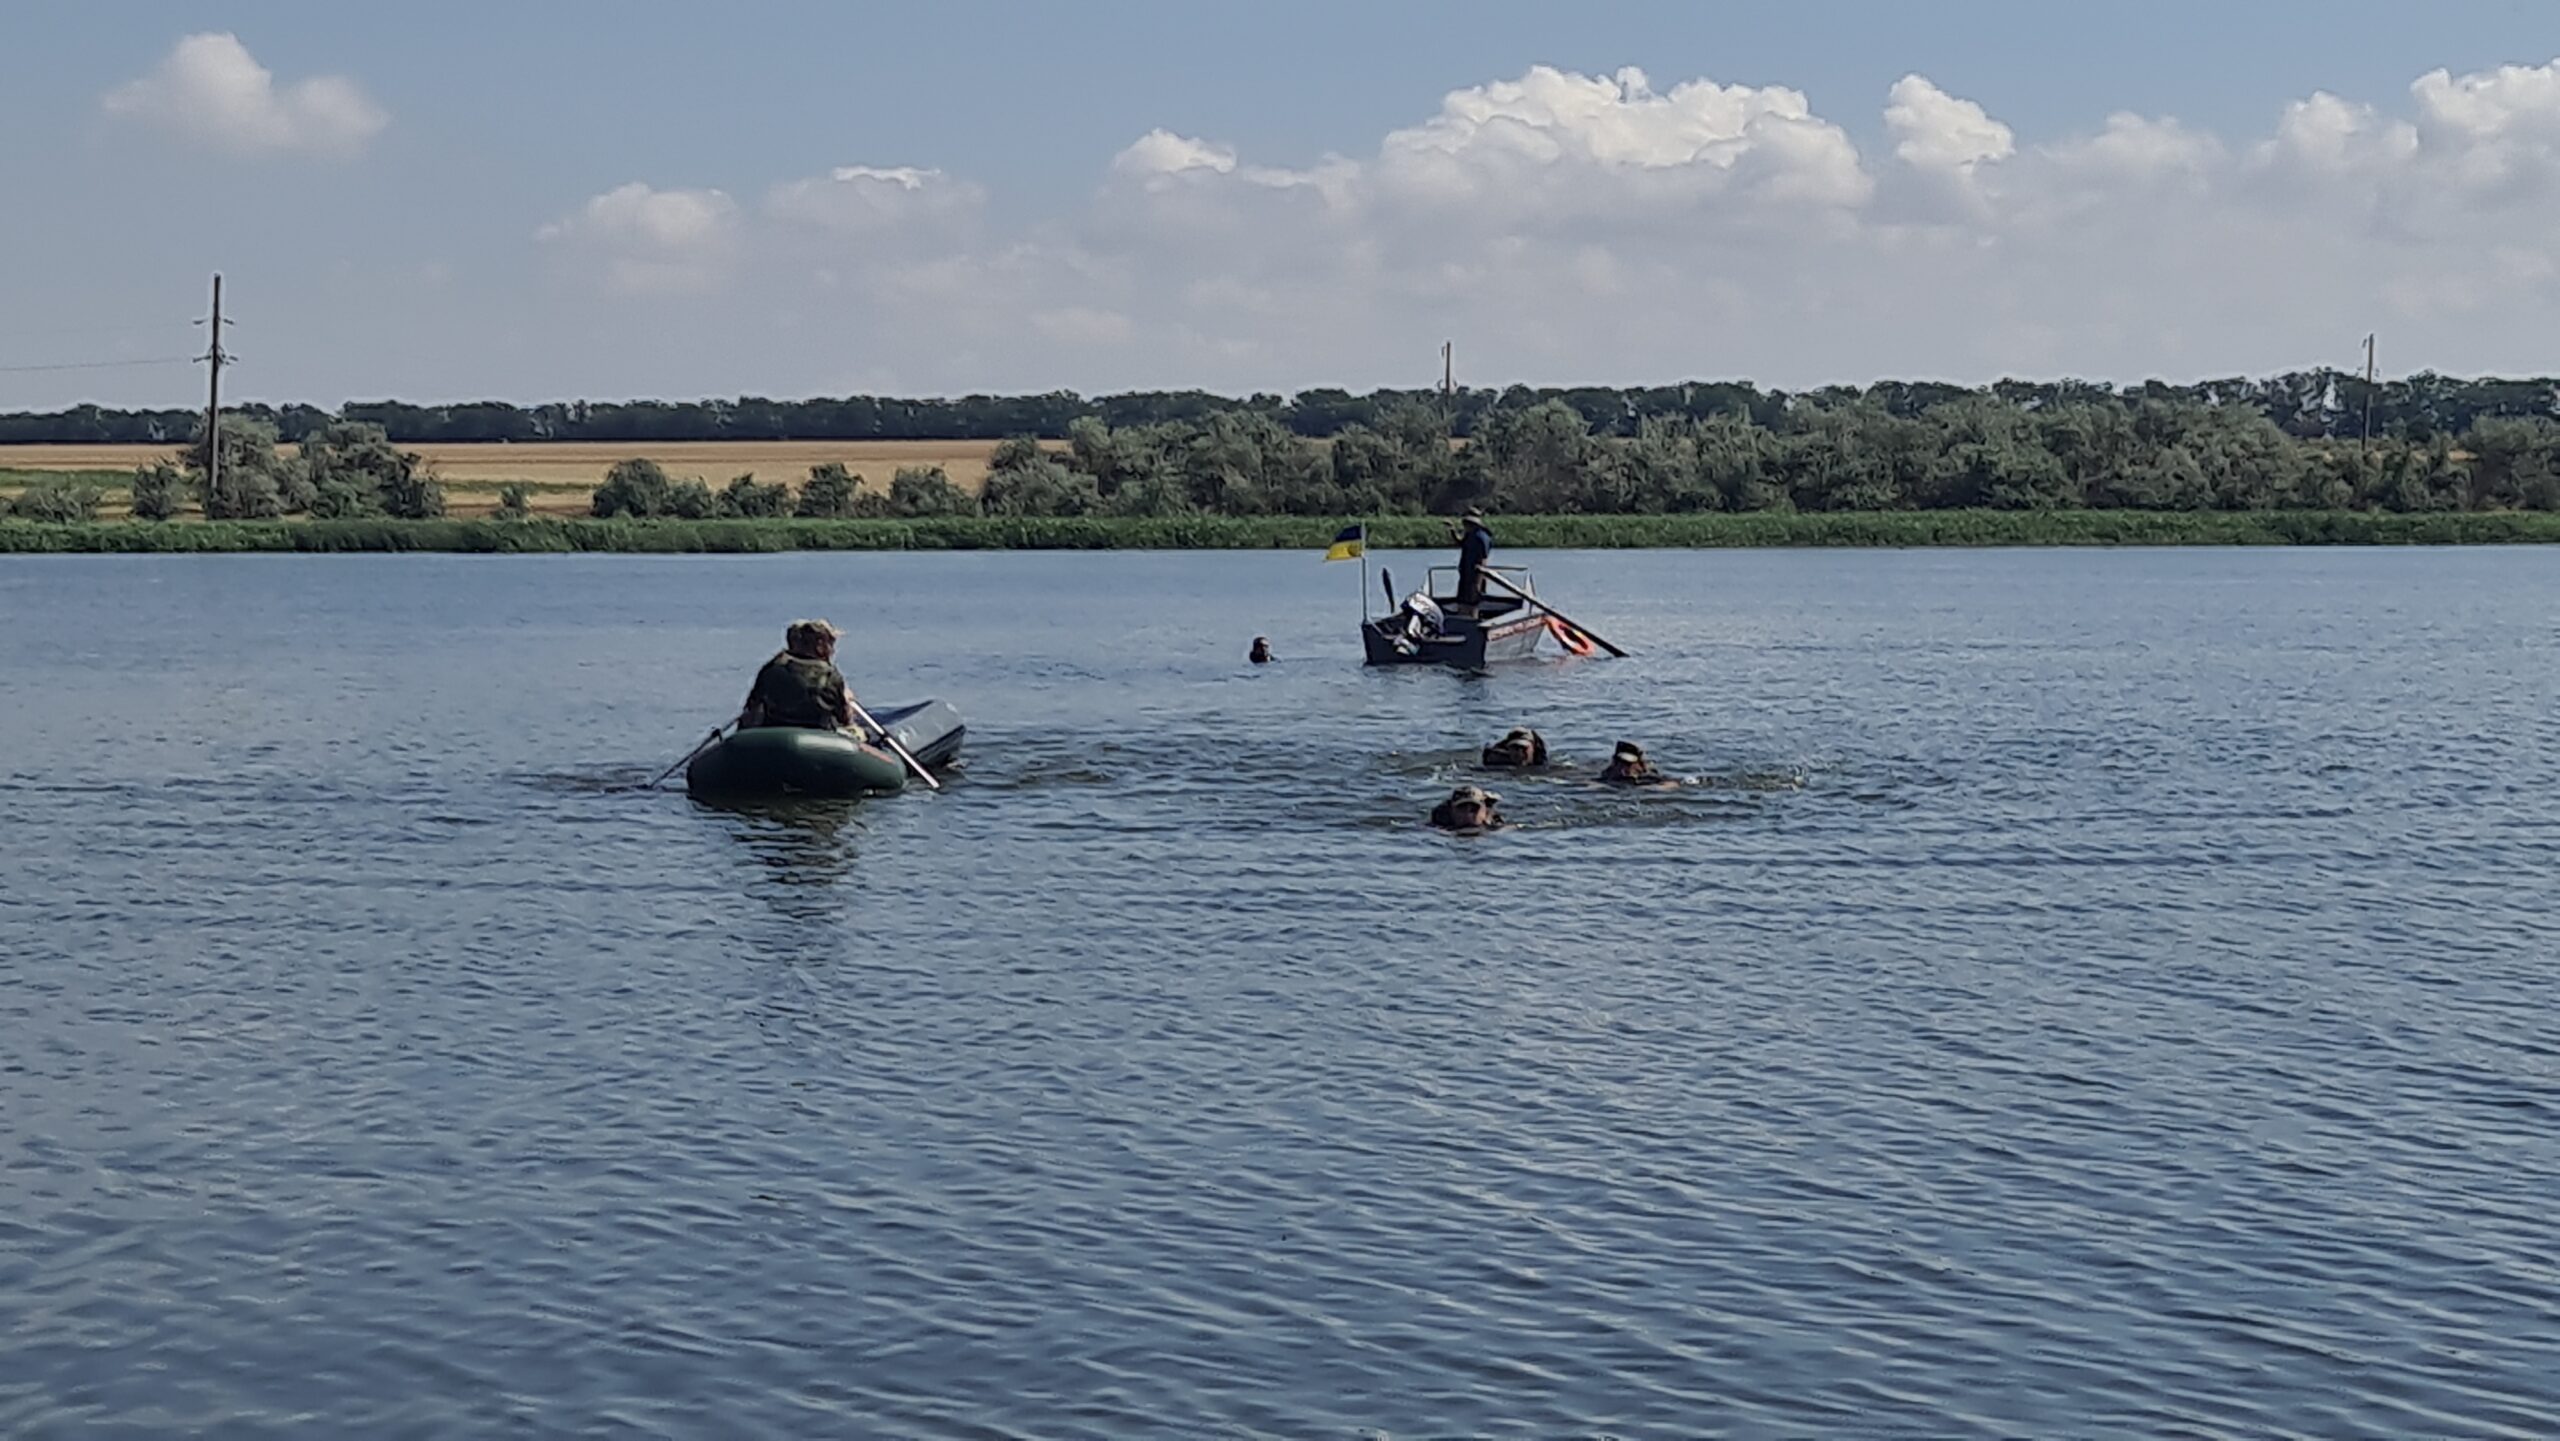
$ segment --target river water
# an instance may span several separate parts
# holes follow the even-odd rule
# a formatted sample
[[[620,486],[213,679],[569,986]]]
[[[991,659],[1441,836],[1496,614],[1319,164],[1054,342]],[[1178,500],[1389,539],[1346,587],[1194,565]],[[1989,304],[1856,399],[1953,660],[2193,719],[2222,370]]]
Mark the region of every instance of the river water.
[[[1532,554],[1542,589],[1637,658],[1536,664],[1483,677],[1363,670],[1351,628],[1360,572],[1302,555],[18,558],[0,573],[0,1434],[912,1436],[2524,1436],[2560,1435],[2560,926],[2547,903],[2560,842],[2560,574],[2547,551],[2193,551]],[[965,770],[947,790],[796,814],[723,813],[643,783],[732,707],[789,618],[831,615],[865,701],[949,697],[972,721]],[[1520,722],[1546,732],[1563,775],[1496,782],[1518,829],[1464,840],[1419,825],[1485,740]],[[1691,783],[1628,795],[1580,781],[1624,735]]]

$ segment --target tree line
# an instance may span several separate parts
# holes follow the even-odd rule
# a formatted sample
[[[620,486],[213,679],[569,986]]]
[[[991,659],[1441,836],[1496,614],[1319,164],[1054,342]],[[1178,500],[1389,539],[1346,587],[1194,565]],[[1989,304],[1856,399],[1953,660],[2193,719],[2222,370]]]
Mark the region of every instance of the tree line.
[[[2483,419],[2549,419],[2560,415],[2560,379],[2451,378],[2429,373],[2368,385],[2359,374],[2317,368],[2277,376],[2118,386],[2074,380],[2002,382],[1977,388],[1905,380],[1792,392],[1737,382],[1695,382],[1649,387],[1526,387],[1350,392],[1336,387],[1231,398],[1195,390],[1135,392],[1087,397],[1072,392],[926,399],[861,396],[791,400],[750,397],[688,401],[414,404],[386,400],[351,402],[333,411],[309,405],[244,405],[232,412],[271,426],[282,441],[295,443],[338,424],[373,425],[399,444],[572,441],[639,444],[676,441],[1065,438],[1079,420],[1120,428],[1204,422],[1217,415],[1257,415],[1302,438],[1330,438],[1357,426],[1375,430],[1416,405],[1434,409],[1452,435],[1470,438],[1497,416],[1553,402],[1569,407],[1596,434],[1630,440],[1658,420],[1739,421],[1776,431],[1796,414],[1868,406],[1898,419],[1920,419],[1941,408],[1995,404],[2030,413],[2057,407],[2111,406],[2121,409],[2186,402],[2253,413],[2298,440],[2385,437],[2418,442],[2466,431]],[[0,443],[179,444],[194,433],[201,413],[184,409],[123,410],[84,405],[58,411],[0,414]]]
[[[833,463],[814,468],[798,490],[743,474],[718,491],[641,459],[617,464],[592,498],[597,517],[1008,517],[1373,516],[1449,514],[1471,505],[1514,515],[1656,515],[1697,513],[2100,509],[2166,511],[2364,510],[2403,513],[2560,509],[2560,419],[2480,418],[2464,431],[2362,444],[2296,436],[2252,409],[2177,397],[2136,401],[2077,400],[2030,408],[1977,394],[1910,414],[1865,397],[1789,408],[1767,425],[1741,416],[1649,418],[1628,435],[1603,432],[1561,398],[1489,413],[1461,443],[1436,407],[1411,401],[1313,442],[1268,414],[1233,410],[1198,419],[1116,428],[1090,416],[1071,423],[1063,447],[1020,435],[997,445],[983,489],[971,496],[934,467],[905,467],[879,488]]]
[[[1069,422],[1062,444],[1022,434],[995,445],[983,487],[971,494],[935,467],[902,468],[878,487],[834,462],[813,468],[797,485],[740,474],[718,489],[639,457],[613,466],[590,498],[594,516],[672,519],[1042,517],[1048,518],[1331,517],[1449,514],[1471,505],[1514,515],[2003,510],[2487,512],[2560,509],[2560,418],[2479,416],[2462,430],[2396,433],[2370,444],[2292,432],[2253,408],[2182,395],[2074,398],[2026,406],[1985,392],[1915,409],[1862,392],[1790,404],[1764,421],[1740,414],[1649,417],[1628,433],[1597,425],[1563,397],[1489,410],[1463,438],[1430,400],[1405,400],[1313,440],[1262,410],[1222,410],[1195,418],[1116,427],[1090,415]],[[283,451],[276,427],[256,417],[225,417],[217,469],[199,432],[170,459],[141,467],[130,482],[135,516],[164,520],[191,499],[208,519],[437,517],[446,505],[435,469],[372,423],[335,421]],[[98,490],[77,478],[32,486],[12,503],[22,517],[73,521],[95,514]],[[501,515],[528,514],[524,488],[502,491]]]

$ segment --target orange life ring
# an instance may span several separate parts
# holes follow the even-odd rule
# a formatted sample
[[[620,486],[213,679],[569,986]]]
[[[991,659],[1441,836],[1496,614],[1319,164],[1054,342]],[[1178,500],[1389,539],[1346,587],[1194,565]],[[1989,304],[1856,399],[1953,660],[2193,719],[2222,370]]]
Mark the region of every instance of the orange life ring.
[[[1547,627],[1558,643],[1568,651],[1578,656],[1587,656],[1593,653],[1594,644],[1585,634],[1550,615],[1547,619]]]

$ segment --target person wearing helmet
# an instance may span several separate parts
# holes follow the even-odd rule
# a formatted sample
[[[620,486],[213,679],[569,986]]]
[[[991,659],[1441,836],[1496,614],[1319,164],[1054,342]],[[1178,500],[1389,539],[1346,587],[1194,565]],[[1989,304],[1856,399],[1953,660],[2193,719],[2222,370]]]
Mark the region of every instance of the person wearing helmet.
[[[1435,828],[1462,834],[1471,834],[1502,828],[1509,823],[1498,814],[1499,796],[1474,785],[1464,785],[1453,790],[1448,799],[1435,806],[1430,815],[1429,824]]]
[[[1621,740],[1614,749],[1611,760],[1598,778],[1604,783],[1627,786],[1648,786],[1664,784],[1667,780],[1651,763],[1641,746],[1631,741]]]
[[[853,726],[852,696],[840,671],[831,663],[841,631],[827,620],[806,619],[793,622],[786,630],[786,647],[759,670],[737,723],[741,729],[776,726],[842,730]]]
[[[1548,763],[1547,745],[1535,730],[1524,727],[1515,727],[1499,740],[1486,746],[1481,753],[1481,763],[1485,768],[1518,769],[1541,767]]]

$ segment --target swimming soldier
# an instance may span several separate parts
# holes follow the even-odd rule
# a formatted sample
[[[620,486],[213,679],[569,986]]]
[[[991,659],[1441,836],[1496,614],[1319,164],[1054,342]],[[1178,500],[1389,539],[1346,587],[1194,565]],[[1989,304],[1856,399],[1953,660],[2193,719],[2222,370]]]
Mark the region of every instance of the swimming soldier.
[[[1464,785],[1453,790],[1448,799],[1435,806],[1430,815],[1429,824],[1436,828],[1463,834],[1477,833],[1503,828],[1509,824],[1497,811],[1501,797],[1476,786]]]
[[[1541,767],[1548,763],[1548,750],[1542,737],[1535,730],[1524,727],[1515,727],[1499,740],[1485,747],[1481,754],[1481,764],[1487,768],[1515,769]]]
[[[1270,663],[1274,659],[1266,636],[1256,636],[1252,643],[1247,657],[1250,662],[1257,665]]]
[[[1642,747],[1631,741],[1621,740],[1615,747],[1610,761],[1598,778],[1603,783],[1626,786],[1649,786],[1671,784],[1670,780],[1659,772],[1648,759]]]

